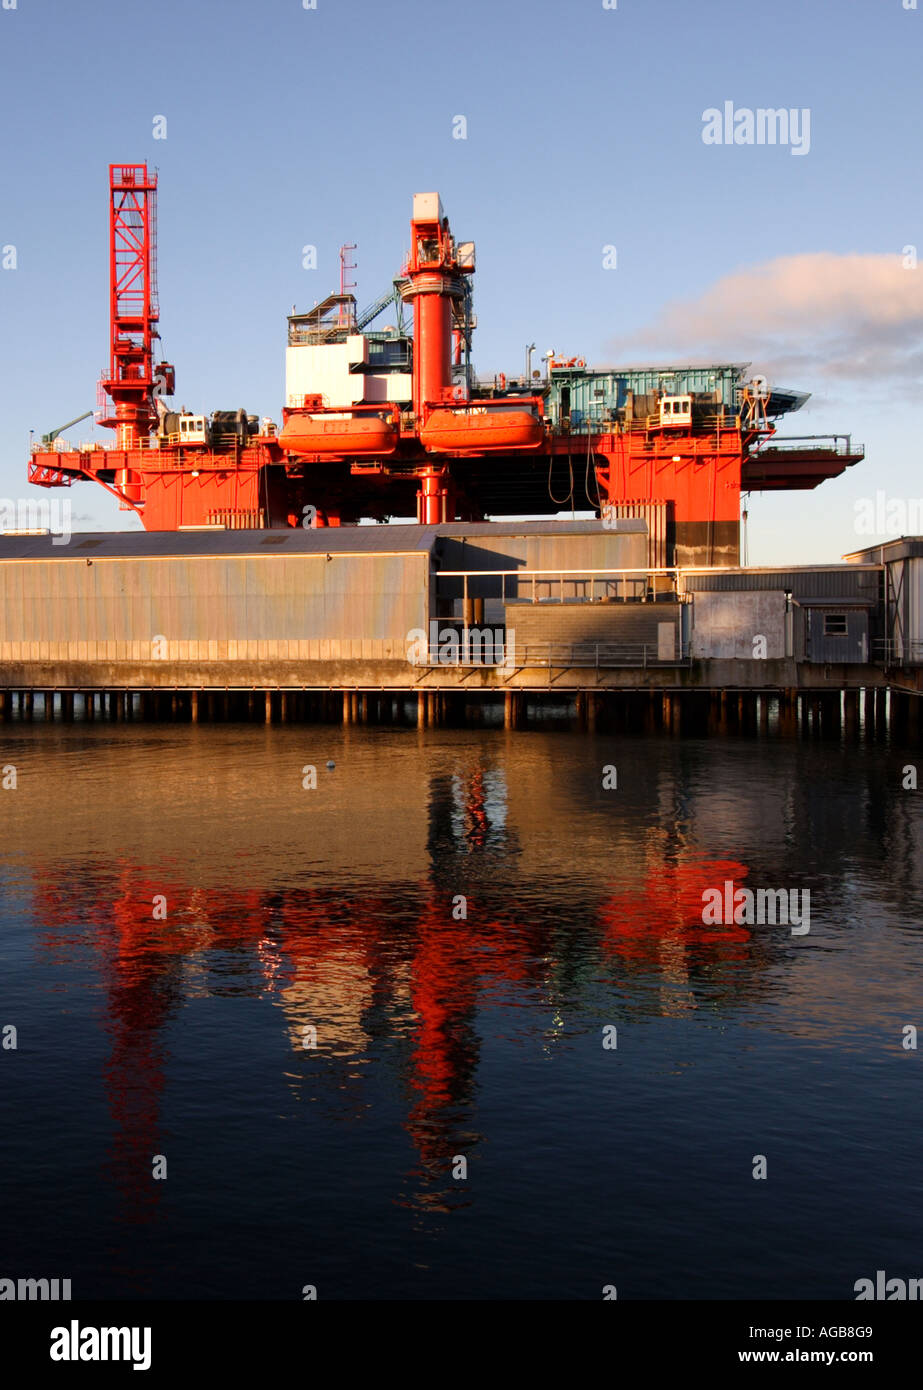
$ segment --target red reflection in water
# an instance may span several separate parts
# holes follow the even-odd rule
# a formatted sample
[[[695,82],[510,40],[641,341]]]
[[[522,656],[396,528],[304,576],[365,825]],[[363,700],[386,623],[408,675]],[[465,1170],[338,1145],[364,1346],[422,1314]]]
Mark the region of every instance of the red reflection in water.
[[[230,924],[232,940],[252,948],[263,935],[260,893],[235,894],[230,905],[209,892],[207,913],[203,906],[206,895],[161,877],[146,879],[123,863],[109,873],[74,882],[69,892],[47,885],[36,892],[36,906],[46,920],[77,920],[95,929],[93,940],[107,992],[104,1026],[111,1039],[111,1052],[104,1069],[105,1088],[114,1126],[107,1167],[123,1202],[123,1218],[136,1225],[152,1219],[163,1189],[152,1176],[154,1157],[164,1151],[160,1114],[165,1058],[163,1031],[187,993],[182,980],[182,960],[214,943],[216,930],[224,938]],[[51,933],[41,939],[53,954],[60,954],[60,945]],[[155,920],[155,906],[165,898],[167,917]],[[111,891],[111,910],[104,905]]]
[[[703,924],[703,895],[706,890],[723,887],[726,881],[731,881],[735,889],[748,873],[747,867],[735,860],[712,860],[703,858],[677,863],[666,863],[649,872],[642,887],[622,890],[612,895],[600,908],[599,920],[603,928],[602,946],[609,952],[627,960],[656,964],[666,952],[683,954],[701,947],[722,947],[722,959],[741,960],[748,954],[742,948],[750,942],[751,934],[747,927],[733,924],[713,926]]]
[[[481,1137],[470,1128],[481,1043],[475,1027],[478,999],[485,985],[530,983],[544,992],[555,955],[550,920],[523,925],[514,918],[486,920],[470,898],[467,921],[453,918],[453,895],[423,884],[417,906],[375,894],[345,896],[335,888],[239,891],[192,888],[152,873],[142,876],[124,864],[93,877],[47,882],[38,897],[46,920],[89,923],[107,991],[106,1028],[113,1041],[104,1079],[114,1125],[111,1175],[124,1200],[125,1219],[137,1223],[152,1219],[161,1189],[151,1176],[152,1157],[165,1149],[160,1124],[165,1059],[164,1028],[188,996],[187,958],[225,952],[235,984],[249,994],[271,991],[284,1010],[295,1049],[304,1023],[325,1010],[340,1048],[333,1055],[354,1060],[373,1046],[367,1018],[373,1005],[393,1019],[401,996],[413,1012],[413,1036],[405,1080],[409,1095],[405,1125],[419,1157],[413,1205],[441,1209],[458,1204],[466,1185],[451,1182],[452,1157],[458,1152],[470,1156]],[[747,868],[737,861],[700,858],[652,868],[640,889],[623,889],[606,898],[594,915],[577,906],[572,925],[575,932],[591,930],[611,956],[671,970],[701,949],[720,952],[721,960],[746,958],[750,932],[742,926],[705,927],[702,922],[702,891],[747,877]],[[467,787],[465,841],[476,846],[485,844],[491,826],[484,805],[483,778],[477,774]],[[167,899],[167,918],[153,918],[157,894]],[[42,939],[52,952],[60,949],[53,932]]]
[[[480,1046],[474,1026],[481,959],[474,949],[466,922],[453,920],[452,901],[430,897],[417,923],[411,975],[411,1000],[417,1018],[409,1081],[418,1094],[405,1123],[418,1151],[422,1174],[438,1187],[430,1193],[418,1193],[417,1202],[445,1209],[445,1184],[455,1152],[470,1153],[471,1136],[464,1136],[458,1128],[459,1114],[470,1106]]]
[[[485,844],[490,828],[490,821],[486,806],[486,792],[484,774],[480,768],[469,776],[467,793],[465,798],[466,826],[466,838],[471,848],[481,848]]]

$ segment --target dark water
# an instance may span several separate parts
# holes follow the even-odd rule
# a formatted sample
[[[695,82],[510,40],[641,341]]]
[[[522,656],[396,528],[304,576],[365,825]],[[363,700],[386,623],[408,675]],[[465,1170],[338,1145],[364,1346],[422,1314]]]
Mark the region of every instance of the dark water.
[[[622,1298],[849,1298],[862,1276],[923,1277],[922,1053],[902,1047],[904,1025],[923,1026],[921,800],[900,784],[909,753],[892,747],[748,739],[603,738],[572,733],[246,726],[7,726],[2,729],[2,763],[17,767],[17,788],[0,792],[0,1025],[16,1025],[19,1048],[0,1051],[0,1277],[71,1277],[74,1297],[297,1298],[311,1284],[320,1298],[599,1297],[610,1283]],[[724,883],[811,891],[810,933],[795,937],[787,926],[702,926],[701,890]],[[616,766],[618,789],[602,790],[603,765]],[[304,765],[317,765],[317,790],[302,787]],[[766,1156],[767,1179],[752,1177],[755,1154]],[[153,1180],[155,1155],[167,1159],[167,1179]],[[618,1047],[601,1045],[614,1024]]]

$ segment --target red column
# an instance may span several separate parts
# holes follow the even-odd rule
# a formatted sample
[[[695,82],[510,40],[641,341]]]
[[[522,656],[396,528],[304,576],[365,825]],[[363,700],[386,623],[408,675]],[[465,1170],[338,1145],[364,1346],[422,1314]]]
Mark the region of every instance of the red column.
[[[432,469],[420,475],[420,487],[417,500],[418,520],[422,525],[438,525],[455,519],[455,498],[450,476],[447,469]]]
[[[435,402],[442,399],[443,391],[452,384],[451,361],[451,295],[438,292],[443,283],[443,276],[415,276],[415,289],[420,288],[414,300],[414,412],[420,418],[425,402]]]

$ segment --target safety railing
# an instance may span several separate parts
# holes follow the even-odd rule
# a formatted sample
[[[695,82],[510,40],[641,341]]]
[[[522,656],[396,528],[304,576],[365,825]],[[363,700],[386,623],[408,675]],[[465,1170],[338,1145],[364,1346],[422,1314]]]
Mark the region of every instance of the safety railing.
[[[796,452],[828,453],[838,456],[849,456],[855,454],[864,454],[866,447],[862,444],[853,444],[850,435],[808,435],[810,436],[773,437],[750,456],[755,462],[765,455],[770,456],[777,452],[789,453]]]
[[[687,650],[664,651],[658,644],[603,642],[596,643],[516,642],[515,633],[498,630],[493,634],[485,632],[472,642],[463,634],[409,653],[410,664],[430,668],[487,668],[561,670],[565,669],[610,670],[690,667],[691,659]]]
[[[474,638],[460,634],[420,649],[411,649],[407,655],[412,665],[430,668],[440,667],[459,668],[493,668],[514,666],[515,642],[507,643],[501,629],[494,633],[486,632]]]
[[[102,441],[98,440],[73,442],[60,437],[50,443],[33,440],[30,445],[31,454],[46,453],[77,453],[124,452],[123,448],[114,440]],[[162,440],[155,436],[141,436],[132,446],[132,450],[155,450],[161,447]]]
[[[613,569],[607,568],[557,568],[553,569],[473,570],[439,570],[433,572],[432,579],[437,588],[449,580],[461,581],[461,597],[465,603],[470,598],[471,580],[477,580],[478,598],[499,599],[503,603],[625,602],[684,601],[686,596],[677,593],[680,570],[673,568]],[[483,593],[487,588],[494,588],[494,593]]]
[[[699,432],[706,430],[737,429],[742,423],[738,411],[732,407],[719,406],[712,410],[702,411],[697,408],[693,415],[693,424],[673,422],[668,418],[662,419],[659,413],[635,416],[629,419],[617,420],[612,406],[605,406],[585,408],[573,407],[567,417],[561,417],[559,405],[553,405],[552,414],[557,429],[566,429],[572,435],[598,434],[624,431],[633,434],[649,433],[663,428],[669,431],[672,423],[678,430],[688,432],[691,427]]]
[[[313,346],[334,344],[356,334],[357,330],[354,318],[347,322],[327,324],[313,328],[289,328],[288,345],[293,346],[305,345]]]
[[[593,668],[597,669],[671,667],[690,664],[688,653],[677,652],[665,653],[657,644],[639,643],[552,643],[531,642],[516,645],[512,664],[520,667]]]
[[[873,662],[888,665],[911,666],[923,666],[923,640],[913,639],[878,638],[871,641],[871,658]]]
[[[30,445],[30,453],[34,455],[50,453],[62,454],[69,453],[83,453],[103,449],[102,443],[82,441],[76,443],[59,437],[59,438],[49,443],[33,440]]]

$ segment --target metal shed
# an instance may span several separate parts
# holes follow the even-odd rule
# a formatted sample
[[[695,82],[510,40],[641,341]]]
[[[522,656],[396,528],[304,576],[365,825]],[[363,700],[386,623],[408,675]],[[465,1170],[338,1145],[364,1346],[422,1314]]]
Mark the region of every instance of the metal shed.
[[[895,540],[861,550],[845,557],[857,567],[877,562],[884,570],[884,630],[873,644],[874,655],[902,665],[923,665],[923,537],[902,537]]]

